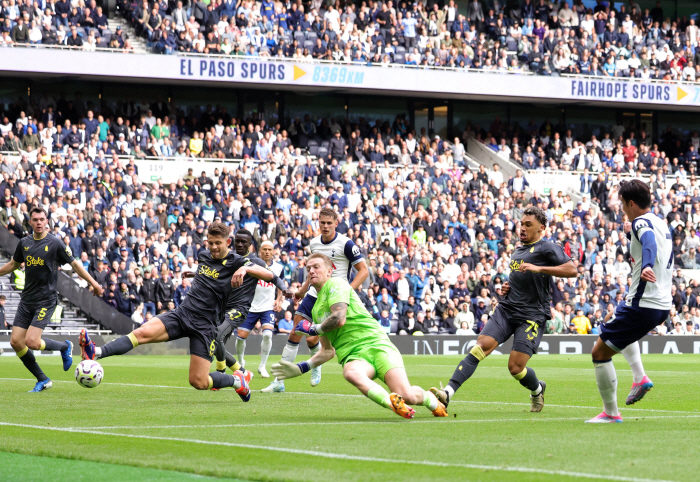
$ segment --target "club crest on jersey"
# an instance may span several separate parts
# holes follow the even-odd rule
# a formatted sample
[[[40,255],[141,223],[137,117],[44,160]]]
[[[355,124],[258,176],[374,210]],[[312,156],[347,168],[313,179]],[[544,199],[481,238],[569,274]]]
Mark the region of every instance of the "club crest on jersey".
[[[48,246],[45,246],[45,251],[48,252]]]

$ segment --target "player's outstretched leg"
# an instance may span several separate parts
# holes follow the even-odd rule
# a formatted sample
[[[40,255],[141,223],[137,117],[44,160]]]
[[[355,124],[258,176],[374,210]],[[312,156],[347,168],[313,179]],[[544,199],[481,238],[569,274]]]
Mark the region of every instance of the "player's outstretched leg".
[[[451,398],[454,394],[473,374],[481,361],[489,355],[498,345],[498,341],[490,336],[480,335],[475,346],[471,350],[469,354],[459,364],[457,368],[454,372],[447,386],[443,389],[431,388],[430,390],[438,399],[443,404],[447,407]]]
[[[397,398],[410,405],[425,406],[436,417],[448,417],[445,405],[439,401],[435,395],[430,391],[426,391],[418,386],[411,386],[405,370],[403,366],[398,366],[388,370],[384,375],[384,381],[392,392],[391,397],[392,403],[392,407],[395,407],[395,402]],[[396,413],[400,413],[394,410]]]
[[[112,356],[123,355],[139,345],[164,342],[169,340],[169,336],[164,324],[158,317],[155,317],[127,335],[118,338],[108,343],[101,347],[96,347],[94,342],[90,338],[86,330],[82,329],[80,334],[79,341],[81,348],[81,355],[83,360],[90,359],[92,360],[106,358]]]
[[[260,363],[258,368],[258,372],[262,378],[269,378],[269,375],[266,369],[266,364],[271,350],[272,342],[272,329],[263,328],[261,347],[261,358]]]
[[[531,412],[541,412],[544,405],[544,394],[546,387],[546,383],[538,379],[534,370],[526,365],[531,356],[523,352],[511,351],[508,367],[511,374],[515,379],[519,381],[522,386],[530,390],[531,406]]]
[[[604,404],[604,410],[601,414],[589,420],[585,423],[622,423],[623,420],[619,413],[617,403],[617,379],[616,374],[612,360],[612,356],[617,352],[607,346],[599,337],[593,349],[592,354],[598,388]]]
[[[631,405],[642,400],[645,395],[655,386],[646,374],[642,363],[640,350],[638,341],[626,346],[621,352],[628,363],[632,372],[633,378],[633,384],[629,394],[626,400],[626,405]]]

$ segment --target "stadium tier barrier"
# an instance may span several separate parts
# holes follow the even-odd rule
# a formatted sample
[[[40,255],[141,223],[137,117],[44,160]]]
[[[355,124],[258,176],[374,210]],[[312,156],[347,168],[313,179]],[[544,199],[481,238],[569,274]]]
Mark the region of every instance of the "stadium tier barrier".
[[[434,335],[435,336],[391,336],[390,339],[403,355],[466,355],[476,343],[477,336]],[[687,335],[677,336],[647,336],[640,341],[641,354],[700,354],[700,336]],[[559,354],[568,355],[589,355],[598,335],[544,335],[538,350],[539,355]],[[171,342],[139,346],[128,353],[128,355],[189,355],[189,339],[180,339]],[[273,336],[271,354],[276,356],[281,355],[287,340],[287,335]],[[44,338],[60,340],[70,339],[74,344],[75,354],[79,354],[78,336],[54,336],[47,333]],[[9,343],[10,335],[0,335],[0,348],[5,349],[5,355],[14,356]],[[93,335],[93,340],[99,346],[114,339],[116,335]],[[500,346],[492,354],[509,354],[512,346],[512,338]],[[252,335],[246,340],[249,347],[258,347],[262,339],[262,335]],[[233,337],[227,344],[227,349],[231,352],[235,352],[235,341]],[[299,354],[308,355],[308,347],[303,342],[299,348]],[[257,348],[251,354],[257,354]],[[59,355],[59,351],[52,354]]]
[[[524,70],[489,70],[460,67],[415,65],[395,63],[379,63],[368,61],[359,62],[355,61],[318,59],[304,60],[297,60],[291,57],[250,57],[246,55],[232,54],[227,55],[191,52],[183,52],[175,51],[174,54],[178,57],[197,59],[228,60],[250,60],[268,62],[310,65],[363,66],[385,69],[432,70],[438,71],[474,73],[489,75],[528,76],[538,76],[535,72]],[[697,82],[685,80],[646,79],[622,76],[612,78],[612,80],[631,83],[665,85],[681,85],[696,86]],[[81,47],[62,45],[18,43],[12,47],[25,49],[81,52],[88,55],[93,52],[87,52]],[[133,55],[160,55],[150,51],[142,52],[120,48],[112,48],[96,46],[94,52]],[[592,75],[561,73],[556,76],[568,79],[601,81],[611,79],[602,75]]]
[[[57,289],[58,293],[93,319],[111,331],[118,334],[129,334],[133,329],[134,323],[130,318],[119,312],[106,303],[100,298],[95,296],[86,288],[81,287],[65,272],[61,271],[58,275],[57,284]],[[20,239],[12,234],[5,228],[0,225],[0,248],[8,253],[13,254]]]

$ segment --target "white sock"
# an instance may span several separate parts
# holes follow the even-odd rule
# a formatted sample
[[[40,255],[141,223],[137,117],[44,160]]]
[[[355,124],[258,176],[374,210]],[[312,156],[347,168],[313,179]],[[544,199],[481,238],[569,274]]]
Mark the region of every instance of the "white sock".
[[[604,404],[604,410],[607,415],[614,416],[620,415],[619,414],[617,403],[617,379],[612,360],[602,363],[594,362],[597,385]]]
[[[310,355],[312,356],[314,355],[320,350],[321,346],[320,342],[316,342],[318,343],[313,347],[309,347]]]
[[[282,358],[281,359],[288,362],[293,363],[297,355],[298,349],[298,344],[292,344],[288,340],[283,350]]]
[[[241,365],[241,366],[245,366],[244,355],[246,344],[246,340],[242,338],[238,337],[236,339],[236,350],[238,361]]]
[[[455,393],[452,387],[448,385],[444,390],[447,394],[448,395],[448,399],[452,397],[454,394]]]
[[[95,347],[95,358],[101,358],[102,352],[102,351],[101,347]]]
[[[292,343],[288,340],[284,348],[281,360],[286,361],[293,363],[297,355],[298,349],[298,344]],[[275,378],[275,382],[278,382],[277,378]]]
[[[540,382],[537,389],[533,391],[531,391],[531,394],[534,396],[538,396],[542,391],[542,386]]]
[[[638,341],[626,346],[621,352],[628,363],[632,372],[634,383],[640,383],[645,376],[645,371],[642,363],[639,345]]]
[[[271,350],[272,342],[272,330],[263,330],[263,336],[261,344],[261,357],[260,366],[264,367],[265,366]]]
[[[234,383],[233,387],[234,389],[238,389],[242,386],[240,378],[238,376],[234,376]]]
[[[438,400],[430,391],[424,391],[424,399],[422,405],[426,406],[430,411],[433,411],[437,409],[439,401]]]

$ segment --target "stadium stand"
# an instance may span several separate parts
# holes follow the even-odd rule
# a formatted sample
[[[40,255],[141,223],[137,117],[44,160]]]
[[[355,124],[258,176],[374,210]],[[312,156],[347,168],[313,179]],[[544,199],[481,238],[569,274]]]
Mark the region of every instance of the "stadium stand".
[[[579,126],[531,121],[528,126],[508,125],[495,118],[488,126],[470,122],[462,135],[450,141],[415,132],[402,114],[390,121],[302,116],[272,126],[259,119],[232,119],[223,105],[188,112],[159,98],[133,106],[125,101],[105,118],[82,103],[44,95],[27,104],[20,101],[0,108],[2,193],[0,223],[19,237],[27,233],[26,208],[37,203],[49,211],[55,231],[106,289],[105,301],[138,323],[177,305],[188,292],[181,273],[194,269],[207,224],[216,219],[254,232],[256,243],[271,238],[286,280],[296,286],[304,280],[304,249],[318,232],[318,209],[329,204],[337,208],[341,218],[338,230],[354,239],[369,262],[370,276],[360,293],[367,307],[392,334],[479,333],[486,316],[498,302],[516,237],[512,234],[528,203],[545,208],[550,223],[545,237],[564,246],[567,253],[579,262],[579,277],[552,286],[554,305],[547,333],[595,333],[606,314],[622,300],[629,282],[630,258],[616,186],[623,177],[641,176],[651,182],[655,213],[667,219],[674,233],[676,267],[691,270],[700,268],[700,198],[697,177],[698,133],[680,134],[670,129],[654,140],[612,124],[590,133]],[[700,318],[700,283],[679,270],[674,287],[674,312],[658,333],[696,331]],[[177,182],[166,184],[139,175],[138,161],[158,159],[166,166],[177,159],[193,161]],[[529,185],[542,171],[574,182],[579,192],[551,189],[547,195]],[[211,178],[199,168],[209,161],[221,163]],[[478,145],[502,165],[479,154]]]
[[[360,5],[314,1],[309,4],[293,3],[217,0],[207,3],[200,1],[143,2],[119,0],[112,20],[96,2],[39,2],[34,8],[11,0],[0,11],[0,46],[48,46],[86,50],[109,49],[118,52],[252,57],[273,59],[290,58],[300,62],[331,62],[457,69],[557,76],[576,75],[696,82],[699,72],[698,27],[694,18],[670,18],[659,1],[654,8],[643,8],[633,0],[612,5],[608,2],[524,0],[498,3],[474,1],[466,4],[436,2],[398,3],[369,1]]]

